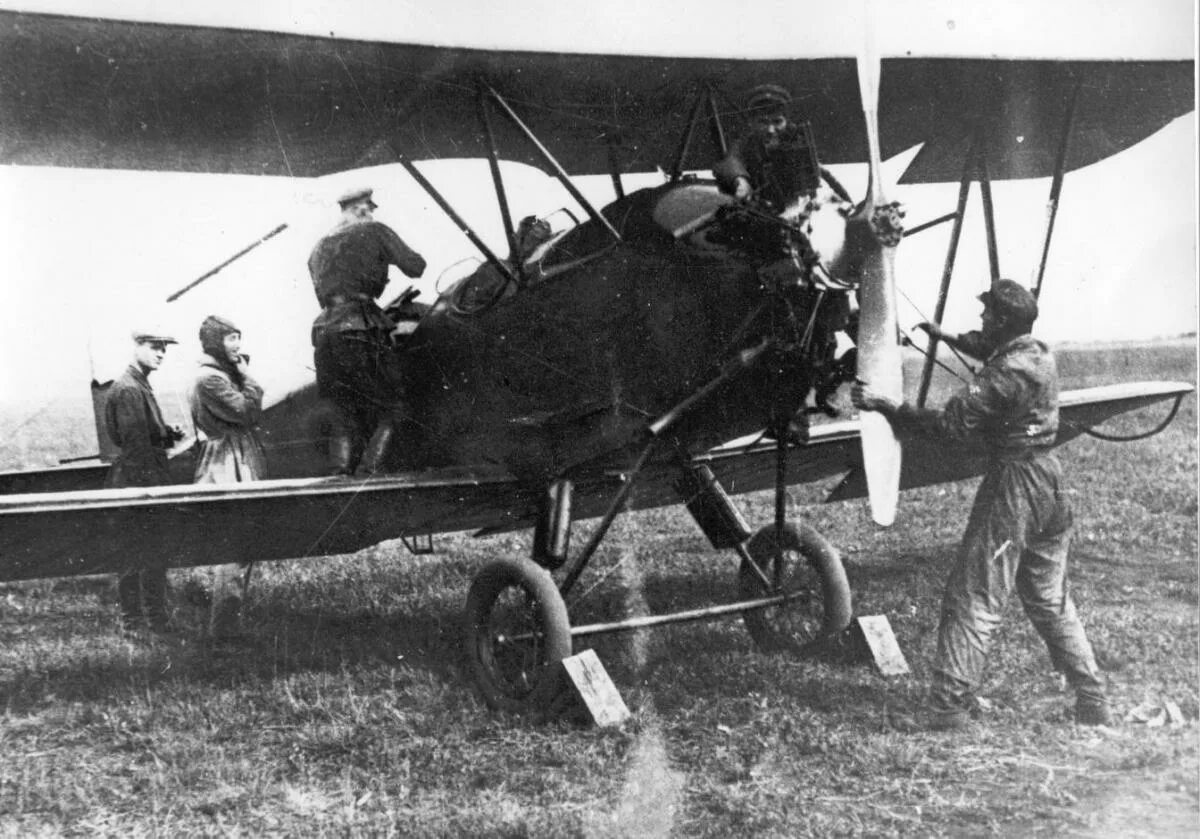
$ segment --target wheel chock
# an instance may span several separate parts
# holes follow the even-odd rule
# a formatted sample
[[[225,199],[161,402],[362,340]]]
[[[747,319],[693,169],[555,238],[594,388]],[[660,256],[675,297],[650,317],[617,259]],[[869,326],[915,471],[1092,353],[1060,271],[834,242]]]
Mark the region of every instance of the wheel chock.
[[[856,617],[855,622],[857,632],[870,654],[872,663],[883,676],[897,676],[909,673],[910,669],[886,616],[882,615]]]
[[[599,728],[619,725],[630,717],[630,712],[594,650],[589,649],[580,653],[563,659],[561,663],[573,697],[569,704],[575,706],[571,709]]]

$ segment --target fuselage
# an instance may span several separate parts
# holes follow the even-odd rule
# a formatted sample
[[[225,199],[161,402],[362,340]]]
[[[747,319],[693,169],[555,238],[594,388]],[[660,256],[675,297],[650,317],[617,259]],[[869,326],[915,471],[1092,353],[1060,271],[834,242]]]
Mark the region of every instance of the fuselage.
[[[596,220],[585,223],[552,242],[528,263],[525,283],[507,284],[493,266],[486,266],[444,293],[413,334],[404,359],[404,422],[397,449],[398,469],[451,464],[501,463],[519,476],[541,480],[587,466],[620,466],[646,441],[646,426],[718,378],[740,353],[760,345],[782,317],[745,250],[702,234],[676,239],[671,230],[730,201],[709,184],[687,182],[636,192],[602,211],[623,236],[619,242]],[[810,389],[802,360],[777,354],[740,371],[682,415],[670,432],[676,446],[693,452],[766,427],[781,403],[793,413]],[[791,311],[794,321],[804,323],[803,311]]]

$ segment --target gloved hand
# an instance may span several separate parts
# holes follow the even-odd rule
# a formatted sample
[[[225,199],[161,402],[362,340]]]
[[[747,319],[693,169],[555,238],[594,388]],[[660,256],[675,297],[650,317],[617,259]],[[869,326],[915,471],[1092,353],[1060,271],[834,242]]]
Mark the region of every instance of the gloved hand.
[[[925,332],[932,338],[943,341],[950,335],[936,324],[929,322],[921,322],[914,327]]]
[[[887,414],[895,413],[899,405],[889,398],[875,393],[866,385],[860,382],[855,384],[851,391],[851,400],[853,405],[861,411],[877,411]]]

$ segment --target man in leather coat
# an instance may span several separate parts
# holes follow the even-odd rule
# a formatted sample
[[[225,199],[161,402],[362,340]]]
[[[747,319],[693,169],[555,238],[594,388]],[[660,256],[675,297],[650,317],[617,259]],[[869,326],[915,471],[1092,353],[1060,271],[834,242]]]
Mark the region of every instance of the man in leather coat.
[[[107,434],[120,450],[107,475],[105,486],[111,488],[156,486],[170,484],[167,450],[184,436],[179,429],[166,424],[148,378],[161,364],[168,345],[178,342],[161,330],[134,330],[134,361],[114,383],[108,393],[104,408],[104,421]],[[153,561],[148,565],[130,569],[118,576],[118,596],[125,631],[136,630],[146,623],[157,632],[168,629],[166,564],[160,561]]]

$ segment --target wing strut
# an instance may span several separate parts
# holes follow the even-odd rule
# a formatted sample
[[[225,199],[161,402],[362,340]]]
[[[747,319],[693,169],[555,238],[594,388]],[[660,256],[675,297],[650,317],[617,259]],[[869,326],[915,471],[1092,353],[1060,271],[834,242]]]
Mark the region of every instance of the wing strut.
[[[728,145],[718,109],[715,94],[711,86],[706,84],[698,91],[689,116],[687,125],[681,138],[670,175],[670,181],[675,182],[681,178],[695,132],[702,118],[702,111],[707,109],[707,120],[711,121],[712,139],[722,158],[728,153]]]
[[[625,198],[625,193],[618,164],[617,151],[621,143],[620,135],[614,131],[606,131],[604,137],[607,149],[610,178],[613,184],[617,200]]]
[[[972,173],[976,174],[980,182],[986,229],[990,271],[993,283],[1000,276],[994,214],[989,174],[982,150],[981,131],[975,130],[971,148],[967,155],[962,176],[956,213],[950,217],[954,220],[933,321],[940,326],[943,317],[969,193]],[[1041,258],[1032,290],[1036,300],[1040,295],[1065,174],[1066,166],[1082,82],[1076,81],[1066,113],[1047,205],[1047,223]],[[938,347],[937,339],[931,338],[926,353],[917,399],[918,406],[924,406],[927,399]],[[942,217],[928,224],[933,225],[948,217]],[[909,235],[921,228],[915,228],[904,235]]]
[[[940,325],[943,318],[954,267],[970,190],[971,180],[978,145],[973,140],[972,147],[965,159],[961,179],[957,205],[934,314],[934,322]],[[924,361],[917,399],[917,406],[924,407],[927,398],[937,354],[938,342],[936,338],[931,337]]]
[[[714,142],[717,147],[722,158],[728,154],[728,144],[718,110],[714,91],[709,86],[708,91],[708,100],[710,113],[712,121],[712,130]]]
[[[508,264],[499,258],[483,241],[440,193],[416,167],[410,159],[402,153],[396,152],[396,159],[444,212],[492,264],[511,282],[519,281]]]
[[[1001,276],[1000,271],[993,200],[992,195],[990,173],[987,163],[987,155],[980,152],[977,156],[979,180],[984,214],[991,281],[993,285]],[[981,148],[982,144],[976,141],[977,148]]]
[[[696,126],[699,122],[701,110],[704,106],[705,101],[703,95],[697,94],[691,110],[671,169],[670,182],[677,182],[682,176],[684,163],[688,155]]]
[[[556,177],[568,192],[592,219],[603,225],[618,242],[622,237],[608,219],[598,212],[571,181],[568,174],[532,131],[520,118],[494,88],[489,87],[488,91],[501,110],[535,148],[545,161],[553,170]]]
[[[1039,298],[1056,218],[1076,111],[1082,83],[1077,80],[1073,90],[1065,121],[1047,206],[1047,224],[1043,249],[1035,282],[1032,290],[1035,300]]]
[[[484,87],[480,85],[477,89],[477,107],[480,124],[484,132],[487,143],[489,165],[509,248],[510,258],[515,265],[517,273],[522,284],[526,279],[523,260],[518,252],[518,245],[512,220],[511,211],[507,197],[499,164],[499,159],[486,100]]]

